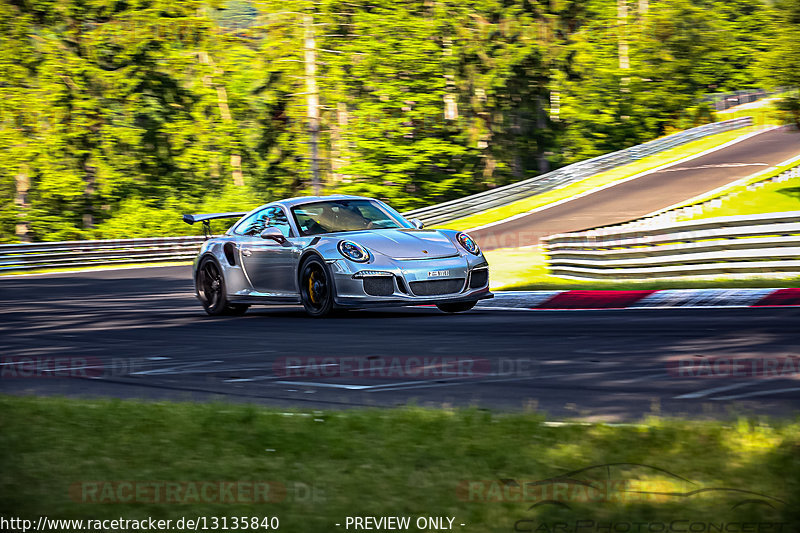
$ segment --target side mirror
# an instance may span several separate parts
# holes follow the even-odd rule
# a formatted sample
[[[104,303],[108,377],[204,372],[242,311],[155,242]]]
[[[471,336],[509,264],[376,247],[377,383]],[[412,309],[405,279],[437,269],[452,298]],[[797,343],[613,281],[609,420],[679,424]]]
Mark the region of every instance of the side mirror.
[[[424,223],[420,220],[415,218],[410,220],[411,224],[417,229],[423,229],[424,227]]]
[[[282,244],[286,242],[286,238],[284,237],[282,232],[277,228],[273,226],[269,226],[261,231],[260,236],[263,239],[268,239],[276,241],[278,243]]]

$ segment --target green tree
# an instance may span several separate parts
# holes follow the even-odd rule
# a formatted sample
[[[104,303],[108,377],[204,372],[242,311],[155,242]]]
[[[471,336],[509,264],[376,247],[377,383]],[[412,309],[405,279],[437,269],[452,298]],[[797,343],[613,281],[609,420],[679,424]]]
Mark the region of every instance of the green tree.
[[[800,14],[797,2],[749,0],[661,0],[651,3],[605,0],[301,0],[288,4],[279,0],[138,0],[110,3],[106,0],[30,0],[0,2],[0,240],[75,238],[193,232],[179,221],[181,211],[246,209],[272,199],[311,193],[311,154],[307,99],[305,31],[314,31],[320,121],[318,155],[324,190],[383,197],[400,209],[418,207],[528,178],[551,168],[642,142],[711,119],[710,110],[700,102],[702,94],[755,86],[765,79],[773,86],[797,86],[800,61],[796,38]]]

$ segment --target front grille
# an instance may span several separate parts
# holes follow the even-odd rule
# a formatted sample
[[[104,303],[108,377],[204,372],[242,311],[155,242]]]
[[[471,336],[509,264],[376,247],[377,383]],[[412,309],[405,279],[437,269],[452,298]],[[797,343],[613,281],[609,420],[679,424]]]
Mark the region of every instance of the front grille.
[[[372,277],[365,277],[363,280],[364,290],[368,295],[375,296],[388,296],[394,293],[394,284],[392,276],[376,276]]]
[[[397,276],[396,279],[399,291],[405,294],[408,294],[408,290],[406,288],[405,282],[404,280],[401,276]]]
[[[488,269],[483,269],[473,270],[470,279],[470,288],[474,289],[482,287],[486,285],[488,281]]]
[[[431,296],[449,294],[460,292],[464,285],[464,278],[457,278],[453,279],[448,279],[425,281],[415,281],[409,283],[413,293],[418,296]]]

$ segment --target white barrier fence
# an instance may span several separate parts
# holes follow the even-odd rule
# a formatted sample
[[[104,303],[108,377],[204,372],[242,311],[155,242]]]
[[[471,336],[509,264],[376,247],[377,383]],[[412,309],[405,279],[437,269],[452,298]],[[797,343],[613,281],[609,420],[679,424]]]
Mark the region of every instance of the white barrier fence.
[[[0,272],[11,271],[22,271],[53,268],[80,268],[118,264],[183,261],[193,260],[205,238],[201,236],[188,237],[169,237],[109,240],[75,241],[44,242],[36,243],[6,244],[0,245]]]
[[[662,225],[640,221],[623,225],[549,236],[544,241],[550,270],[555,276],[585,279],[634,279],[641,280],[676,277],[711,277],[725,275],[800,274],[800,211],[710,218]]]

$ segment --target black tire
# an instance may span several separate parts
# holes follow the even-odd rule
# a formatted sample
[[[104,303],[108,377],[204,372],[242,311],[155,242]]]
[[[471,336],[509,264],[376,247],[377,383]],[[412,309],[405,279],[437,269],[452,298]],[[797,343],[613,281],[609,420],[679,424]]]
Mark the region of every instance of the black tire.
[[[334,306],[333,291],[333,282],[324,262],[317,255],[312,255],[305,260],[300,268],[299,281],[301,300],[306,312],[311,316],[317,318],[328,316],[332,311]]]
[[[469,302],[446,303],[441,304],[437,304],[437,308],[441,311],[447,313],[456,313],[468,311],[472,309],[477,303],[477,301],[467,301]]]
[[[212,316],[231,315],[239,316],[245,314],[249,306],[244,304],[232,304],[228,302],[224,277],[222,274],[222,270],[217,261],[210,257],[202,258],[198,267],[195,281],[196,293],[201,302],[206,313]]]

